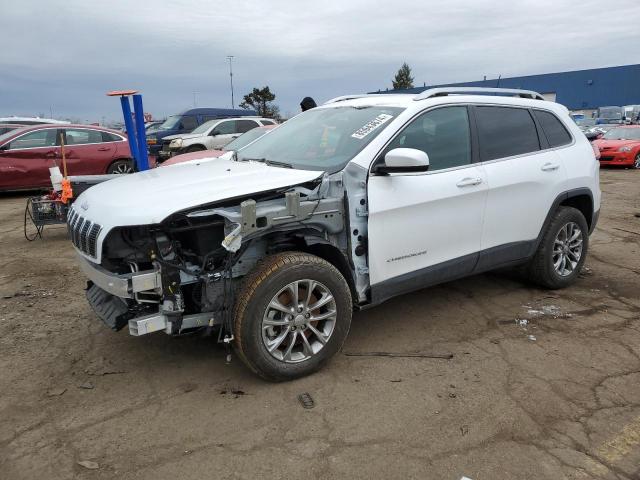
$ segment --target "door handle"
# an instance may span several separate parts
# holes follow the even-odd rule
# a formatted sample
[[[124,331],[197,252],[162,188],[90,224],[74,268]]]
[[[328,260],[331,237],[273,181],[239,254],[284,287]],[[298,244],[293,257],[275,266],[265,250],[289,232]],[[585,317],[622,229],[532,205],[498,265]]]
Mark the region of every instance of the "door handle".
[[[559,167],[559,165],[548,162],[549,163],[545,163],[541,168],[542,171],[554,171],[558,169]]]
[[[106,151],[110,150],[110,147],[100,147],[99,146],[98,151]]]
[[[58,156],[56,152],[48,152],[45,154],[46,158],[56,158]]]
[[[482,183],[482,179],[480,178],[474,178],[468,177],[463,179],[456,184],[459,187],[474,186],[478,185]]]

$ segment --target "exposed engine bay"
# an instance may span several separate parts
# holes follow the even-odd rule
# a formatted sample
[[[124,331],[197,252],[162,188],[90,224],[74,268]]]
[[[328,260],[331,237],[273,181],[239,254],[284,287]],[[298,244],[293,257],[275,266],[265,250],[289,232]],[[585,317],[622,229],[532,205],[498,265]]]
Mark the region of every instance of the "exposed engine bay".
[[[230,338],[235,294],[244,276],[263,258],[274,253],[293,250],[305,251],[329,258],[343,273],[360,303],[367,302],[368,276],[366,253],[366,195],[363,169],[353,166],[353,175],[349,174],[350,167],[334,175],[325,175],[317,180],[292,187],[253,195],[249,198],[233,199],[173,213],[158,225],[116,227],[109,232],[103,243],[101,266],[82,266],[90,279],[87,296],[94,310],[103,321],[116,331],[128,325],[131,335],[140,335],[160,330],[175,335],[203,328],[220,332],[220,337]],[[129,282],[121,290],[128,291],[129,295],[114,294],[108,279],[98,285],[97,269],[105,275],[117,275]]]

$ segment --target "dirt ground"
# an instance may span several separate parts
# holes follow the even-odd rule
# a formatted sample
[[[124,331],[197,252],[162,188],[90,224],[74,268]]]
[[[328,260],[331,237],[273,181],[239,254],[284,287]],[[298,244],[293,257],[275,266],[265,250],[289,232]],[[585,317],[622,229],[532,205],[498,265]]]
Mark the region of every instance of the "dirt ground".
[[[575,287],[553,292],[537,289],[506,273],[482,275],[396,298],[373,310],[357,313],[343,351],[319,374],[286,384],[268,384],[252,375],[235,356],[227,365],[224,350],[214,339],[194,336],[174,339],[160,333],[138,338],[106,329],[92,314],[84,298],[84,284],[64,229],[45,231],[45,238],[28,244],[21,234],[25,196],[2,195],[0,202],[0,479],[131,479],[341,478],[492,479],[640,479],[640,217],[640,171],[604,170],[602,174],[603,206],[585,269]],[[354,357],[343,353],[378,351],[452,353],[453,359]],[[315,409],[303,409],[296,396],[308,391],[315,401]]]

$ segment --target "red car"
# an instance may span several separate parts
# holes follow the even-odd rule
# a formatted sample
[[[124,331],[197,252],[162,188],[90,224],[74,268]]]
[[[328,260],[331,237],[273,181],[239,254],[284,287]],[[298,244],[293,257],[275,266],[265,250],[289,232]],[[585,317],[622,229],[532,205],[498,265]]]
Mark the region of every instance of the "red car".
[[[237,151],[265,134],[270,130],[276,127],[278,125],[267,125],[254,128],[243,134],[229,143],[220,150],[204,150],[177,155],[172,157],[161,164],[161,166],[168,166],[193,160],[209,158],[216,158],[229,151]]]
[[[600,164],[630,167],[640,169],[640,125],[635,125],[631,126],[622,126],[614,128],[605,133],[602,138],[591,142],[600,152]]]
[[[122,133],[104,128],[84,125],[35,125],[11,131],[0,136],[0,190],[15,190],[51,187],[49,168],[58,165],[62,171],[61,135],[64,139],[65,153],[68,175],[82,175],[124,173],[132,173],[133,166],[128,140]]]

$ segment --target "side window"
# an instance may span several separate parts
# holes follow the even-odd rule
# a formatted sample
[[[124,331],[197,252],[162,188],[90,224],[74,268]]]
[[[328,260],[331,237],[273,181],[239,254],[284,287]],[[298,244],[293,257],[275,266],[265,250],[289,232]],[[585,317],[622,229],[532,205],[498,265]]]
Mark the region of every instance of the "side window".
[[[572,137],[559,119],[552,113],[539,110],[533,110],[534,114],[542,129],[546,137],[550,147],[557,147],[571,143]]]
[[[198,126],[197,120],[195,116],[187,115],[189,116],[183,116],[181,119],[181,126],[183,130],[185,130],[190,131],[194,129]]]
[[[467,107],[463,106],[445,107],[424,113],[411,122],[391,143],[386,149],[385,153],[394,148],[411,148],[421,150],[428,154],[430,163],[429,171],[438,170],[470,164],[472,158],[469,122]]]
[[[239,133],[244,133],[255,128],[259,126],[259,125],[256,121],[250,120],[237,120],[236,123],[236,132]]]
[[[96,143],[102,143],[102,136],[101,132],[93,130],[83,129],[65,129],[65,145],[78,145]]]
[[[261,119],[260,122],[264,125],[275,125],[275,122],[271,120],[265,119]]]
[[[28,133],[12,141],[8,146],[9,150],[44,147],[52,147],[56,145],[57,139],[56,137],[58,130],[54,128],[55,129],[44,129]]]
[[[236,121],[225,121],[220,123],[215,127],[213,131],[217,134],[231,134],[235,133],[235,127]]]
[[[484,106],[476,108],[476,116],[482,159],[485,161],[533,152],[540,150],[540,146],[536,126],[528,110],[521,108]]]
[[[101,132],[102,136],[102,142],[113,142],[122,141],[122,139],[116,135],[108,132]]]

